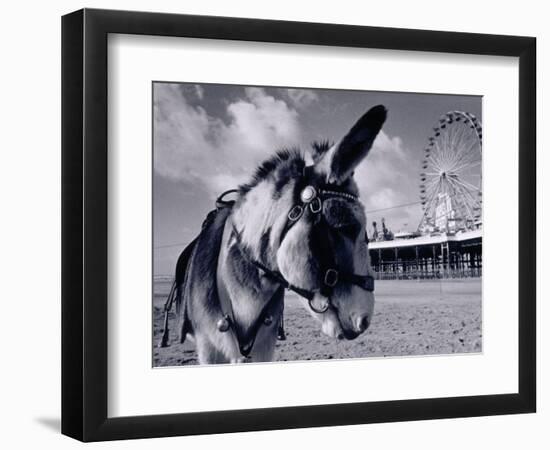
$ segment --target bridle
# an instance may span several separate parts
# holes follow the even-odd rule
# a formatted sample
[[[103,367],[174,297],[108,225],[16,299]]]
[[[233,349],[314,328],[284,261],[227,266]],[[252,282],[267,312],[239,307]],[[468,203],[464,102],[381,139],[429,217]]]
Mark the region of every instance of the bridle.
[[[337,264],[334,256],[336,252],[326,233],[322,233],[329,227],[322,213],[324,200],[332,198],[343,198],[352,202],[358,202],[358,196],[342,190],[338,186],[328,185],[322,185],[315,188],[312,166],[307,166],[304,170],[302,178],[298,185],[300,189],[299,201],[293,205],[287,214],[287,220],[282,231],[279,246],[283,242],[289,230],[295,225],[307,214],[312,214],[317,217],[317,222],[314,226],[314,231],[317,235],[315,252],[319,254],[318,261],[323,275],[319,291],[328,301],[320,308],[314,305],[315,292],[289,283],[280,272],[271,269],[262,263],[250,257],[246,251],[242,252],[250,262],[274,282],[306,299],[313,312],[323,314],[330,308],[336,309],[330,300],[336,286],[341,283],[353,284],[369,292],[374,292],[374,278],[370,275],[361,275],[343,270]],[[241,242],[240,233],[233,223],[233,234],[240,245]],[[235,191],[227,191],[218,198],[218,204],[226,205],[230,202],[224,202],[223,197],[227,194]],[[366,245],[368,243],[368,238],[365,232]]]

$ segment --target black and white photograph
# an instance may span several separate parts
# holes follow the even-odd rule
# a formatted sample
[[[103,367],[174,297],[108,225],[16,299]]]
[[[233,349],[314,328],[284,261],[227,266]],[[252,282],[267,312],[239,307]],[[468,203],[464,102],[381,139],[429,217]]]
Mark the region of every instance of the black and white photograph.
[[[550,103],[550,30],[544,2],[528,0],[499,7],[483,1],[326,2],[214,0],[196,2],[135,0],[30,2],[6,2],[2,17],[2,221],[2,424],[0,448],[72,450],[90,442],[94,447],[220,450],[335,450],[345,446],[406,450],[547,450],[550,392],[543,384],[550,375],[549,297],[550,207],[550,162],[548,117]]]
[[[483,225],[482,180],[482,96],[300,88],[156,81],[152,82],[153,235],[152,349],[153,367],[417,356],[483,353],[482,292],[482,247]]]

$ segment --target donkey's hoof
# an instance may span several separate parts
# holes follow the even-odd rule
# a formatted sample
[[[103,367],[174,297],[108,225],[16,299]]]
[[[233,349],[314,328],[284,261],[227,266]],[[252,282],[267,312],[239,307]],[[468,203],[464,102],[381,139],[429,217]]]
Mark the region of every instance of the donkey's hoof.
[[[179,339],[179,343],[181,344],[185,343],[187,335],[187,333],[183,334],[182,334]]]

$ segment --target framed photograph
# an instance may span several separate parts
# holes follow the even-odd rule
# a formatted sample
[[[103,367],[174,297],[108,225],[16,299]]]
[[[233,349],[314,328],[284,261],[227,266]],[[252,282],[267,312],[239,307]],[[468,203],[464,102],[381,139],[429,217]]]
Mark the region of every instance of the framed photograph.
[[[83,441],[92,441],[536,412],[535,177],[536,167],[535,38],[231,18],[84,9],[62,19],[62,258],[62,433]]]

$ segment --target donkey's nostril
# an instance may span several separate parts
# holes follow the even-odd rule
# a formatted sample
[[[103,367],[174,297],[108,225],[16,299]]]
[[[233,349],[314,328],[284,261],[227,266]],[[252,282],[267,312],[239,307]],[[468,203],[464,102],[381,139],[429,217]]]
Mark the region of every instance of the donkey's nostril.
[[[358,317],[356,321],[356,328],[359,333],[361,333],[367,329],[369,325],[369,316],[367,315],[362,317]]]

